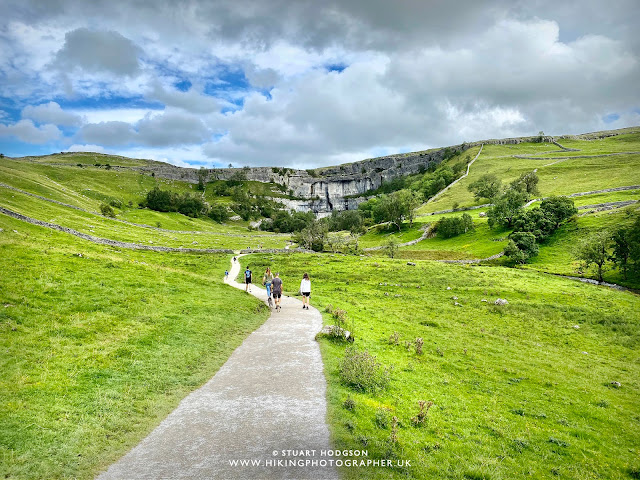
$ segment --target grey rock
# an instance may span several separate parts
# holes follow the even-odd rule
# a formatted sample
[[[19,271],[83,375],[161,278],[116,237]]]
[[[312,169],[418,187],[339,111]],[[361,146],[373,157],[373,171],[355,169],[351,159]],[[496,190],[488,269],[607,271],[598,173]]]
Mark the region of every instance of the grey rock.
[[[496,305],[507,305],[509,302],[505,299],[498,298],[494,303]]]

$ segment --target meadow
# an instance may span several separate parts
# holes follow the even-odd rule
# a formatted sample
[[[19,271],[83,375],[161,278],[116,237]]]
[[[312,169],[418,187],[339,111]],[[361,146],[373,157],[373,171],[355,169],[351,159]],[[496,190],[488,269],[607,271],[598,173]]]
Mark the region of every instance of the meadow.
[[[0,353],[0,468],[3,478],[91,478],[135,445],[172,411],[183,397],[212,377],[242,340],[268,317],[266,307],[221,283],[229,261],[229,255],[202,255],[128,251],[97,245],[0,215]]]
[[[312,304],[323,312],[328,305],[347,311],[347,323],[355,335],[355,348],[374,355],[382,368],[391,368],[389,388],[379,392],[359,391],[345,385],[338,372],[348,344],[324,338],[320,342],[328,382],[329,424],[336,448],[367,450],[371,459],[410,460],[411,468],[343,468],[342,478],[511,479],[515,478],[614,479],[636,478],[640,473],[640,401],[640,317],[640,298],[633,294],[594,286],[539,273],[498,267],[445,265],[422,260],[412,267],[404,261],[377,257],[277,255],[253,255],[245,258],[256,272],[268,266],[281,273],[288,294],[295,295],[304,270],[312,277]],[[424,422],[416,424],[420,401],[433,402]],[[325,324],[334,324],[335,318],[325,312]],[[494,305],[496,298],[508,299],[508,305]],[[398,419],[395,442],[392,433],[394,416]],[[420,355],[415,344],[418,337],[424,341]]]

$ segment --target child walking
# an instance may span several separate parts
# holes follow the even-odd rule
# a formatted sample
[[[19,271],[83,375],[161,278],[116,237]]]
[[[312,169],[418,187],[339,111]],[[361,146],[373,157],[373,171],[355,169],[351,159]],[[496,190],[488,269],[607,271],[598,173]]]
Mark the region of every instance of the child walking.
[[[301,281],[300,287],[300,291],[303,297],[303,309],[309,309],[309,305],[311,290],[311,284],[310,279],[308,273],[305,272]]]

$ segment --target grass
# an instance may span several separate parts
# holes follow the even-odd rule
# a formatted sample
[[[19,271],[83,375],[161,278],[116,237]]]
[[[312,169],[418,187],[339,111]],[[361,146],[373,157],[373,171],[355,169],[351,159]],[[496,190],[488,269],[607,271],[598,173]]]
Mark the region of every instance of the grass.
[[[390,388],[377,394],[353,390],[342,383],[338,371],[346,345],[322,339],[320,344],[328,382],[329,424],[335,448],[367,450],[371,459],[410,460],[411,467],[379,468],[342,468],[342,478],[491,479],[537,478],[586,479],[625,479],[640,468],[640,400],[640,328],[638,316],[640,298],[634,295],[532,272],[498,267],[469,267],[420,262],[414,268],[401,261],[369,257],[266,255],[247,258],[257,271],[268,265],[284,273],[284,283],[295,287],[304,270],[310,273],[312,281],[312,304],[321,309],[328,304],[344,309],[355,330],[357,349],[370,351],[383,366],[393,366]],[[435,402],[423,426],[413,426],[411,419],[418,414],[420,400]],[[397,444],[391,441],[391,415],[399,418]],[[419,337],[424,339],[423,355],[418,355],[414,346],[404,347]],[[501,307],[492,304],[497,297],[508,299],[509,304]],[[399,337],[398,346],[389,340],[396,331]],[[610,382],[621,382],[618,389]]]
[[[193,248],[225,248],[240,249],[249,246],[255,248],[259,244],[266,248],[284,248],[290,235],[279,235],[263,232],[250,232],[245,228],[230,228],[200,219],[189,221],[188,217],[175,213],[156,214],[145,219],[157,219],[155,225],[159,223],[163,228],[172,227],[182,228],[185,230],[168,232],[123,223],[101,215],[75,210],[14,191],[0,188],[0,201],[6,208],[37,219],[62,225],[90,235],[119,241],[159,246]],[[198,228],[208,223],[208,228],[203,229],[202,233],[198,233]],[[142,220],[132,215],[134,220]]]
[[[467,188],[469,184],[486,174],[492,173],[497,175],[504,184],[511,182],[522,174],[536,169],[540,179],[539,188],[542,196],[563,195],[615,187],[640,184],[640,155],[619,155],[611,157],[581,158],[569,159],[550,165],[553,161],[548,156],[593,155],[632,151],[640,151],[640,133],[632,133],[599,140],[560,141],[565,147],[580,148],[581,152],[566,152],[551,144],[525,143],[515,145],[485,145],[481,154],[471,167],[469,176],[463,179],[435,201],[419,209],[419,213],[423,214],[452,208],[455,203],[461,206],[469,206],[484,202],[476,202]],[[553,152],[533,159],[516,159],[513,155],[536,155],[545,152]]]
[[[64,234],[40,228],[0,215],[0,332],[0,406],[0,470],[5,478],[91,478],[131,448],[166,416],[185,395],[208,380],[249,333],[259,326],[269,315],[258,301],[222,284],[223,273],[229,262],[228,256],[169,254],[129,251],[95,245]]]

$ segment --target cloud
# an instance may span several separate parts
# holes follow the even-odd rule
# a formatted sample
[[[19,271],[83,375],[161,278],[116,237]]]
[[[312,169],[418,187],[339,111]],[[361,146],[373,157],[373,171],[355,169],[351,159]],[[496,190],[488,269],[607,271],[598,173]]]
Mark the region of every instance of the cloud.
[[[176,112],[169,111],[160,115],[148,116],[137,123],[138,133],[138,142],[145,145],[156,146],[163,146],[200,143],[206,140],[208,136],[209,130],[198,117],[192,115]]]
[[[67,70],[72,70],[77,67],[85,71],[93,73],[102,72],[108,72],[120,76],[136,76],[140,70],[138,59],[139,49],[131,40],[114,31],[93,31],[86,28],[79,28],[66,34],[64,46],[56,53],[56,63],[59,68]]]
[[[204,123],[196,116],[175,111],[165,111],[157,114],[150,113],[140,120],[134,123],[119,121],[111,121],[86,124],[78,131],[77,138],[86,142],[110,146],[144,145],[154,147],[202,143],[210,137],[210,131]]]
[[[105,153],[105,148],[99,145],[91,144],[74,144],[65,150],[68,152],[88,152]]]
[[[82,127],[76,136],[86,142],[102,145],[109,146],[127,145],[134,141],[136,133],[132,126],[129,123],[120,121],[110,121],[94,124],[87,124]]]
[[[78,115],[71,112],[67,112],[63,110],[57,102],[50,102],[45,104],[41,104],[36,106],[26,106],[22,111],[22,117],[25,118],[34,120],[40,123],[49,123],[57,125],[70,126],[79,126],[83,119]]]
[[[210,113],[219,110],[221,106],[221,102],[213,97],[204,94],[193,87],[185,92],[178,90],[165,88],[156,81],[151,92],[148,96],[152,99],[157,100],[170,107],[178,107],[192,113]]]
[[[48,124],[36,127],[32,121],[23,119],[12,125],[0,125],[0,137],[14,137],[24,142],[31,144],[44,144],[61,138],[62,132],[54,125]]]

